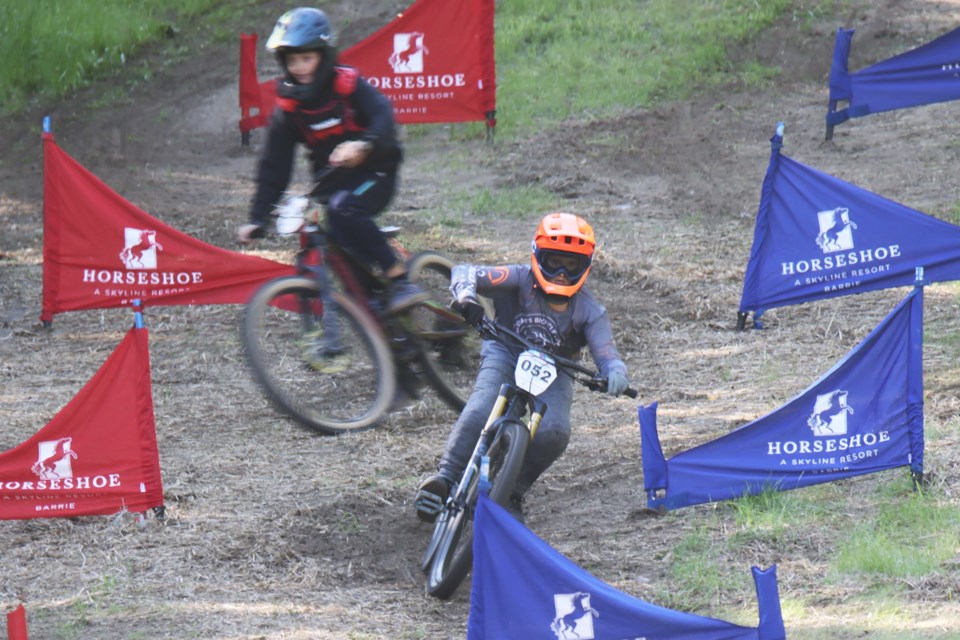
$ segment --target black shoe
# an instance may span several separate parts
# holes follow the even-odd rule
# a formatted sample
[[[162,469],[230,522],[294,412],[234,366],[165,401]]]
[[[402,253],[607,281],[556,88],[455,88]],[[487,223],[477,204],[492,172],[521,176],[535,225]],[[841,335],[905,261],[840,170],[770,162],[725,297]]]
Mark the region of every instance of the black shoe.
[[[304,351],[304,360],[309,367],[318,372],[329,374],[341,373],[349,368],[352,360],[349,354],[345,350],[331,351],[323,349],[309,348]]]
[[[411,283],[404,278],[393,282],[390,289],[389,299],[386,311],[391,314],[395,314],[406,310],[428,299],[428,294],[415,284]]]
[[[351,359],[346,349],[337,340],[337,344],[322,344],[325,342],[320,331],[312,331],[303,335],[300,339],[304,361],[313,369],[322,373],[339,373],[348,369],[351,363]]]
[[[424,480],[419,486],[415,500],[415,506],[418,518],[423,521],[430,523],[434,522],[442,510],[449,495],[452,484],[448,479],[440,475],[433,475]]]
[[[506,507],[509,513],[515,517],[520,523],[525,523],[525,517],[523,511],[524,496],[517,494],[512,494]]]

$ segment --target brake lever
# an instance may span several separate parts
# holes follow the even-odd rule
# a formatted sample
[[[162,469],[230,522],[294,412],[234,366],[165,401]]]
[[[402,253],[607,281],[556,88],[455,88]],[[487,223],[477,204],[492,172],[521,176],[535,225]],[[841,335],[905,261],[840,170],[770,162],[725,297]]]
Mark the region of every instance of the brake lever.
[[[584,385],[592,391],[606,391],[606,379],[595,377],[584,381]]]
[[[606,392],[607,388],[607,379],[599,376],[584,381],[585,386],[593,391]],[[620,395],[624,395],[632,399],[636,399],[639,395],[638,391],[629,387]]]
[[[478,324],[473,326],[484,339],[495,339],[500,335],[496,323],[484,315]]]

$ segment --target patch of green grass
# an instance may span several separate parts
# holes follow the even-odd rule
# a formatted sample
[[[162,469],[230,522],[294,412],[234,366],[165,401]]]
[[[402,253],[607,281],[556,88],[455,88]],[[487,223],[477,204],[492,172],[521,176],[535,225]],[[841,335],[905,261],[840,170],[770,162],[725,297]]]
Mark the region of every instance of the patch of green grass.
[[[620,109],[646,106],[659,99],[680,99],[697,90],[737,77],[748,83],[767,82],[777,71],[752,60],[737,68],[725,53],[730,44],[742,42],[772,24],[791,4],[786,0],[704,0],[697,2],[676,2],[672,0],[650,0],[646,2],[611,2],[607,0],[513,0],[498,4],[496,22],[496,52],[498,64],[498,120],[503,130],[526,129],[574,115],[603,115]]]
[[[956,225],[960,225],[960,201],[957,201],[949,208],[941,214],[936,216],[946,221]]]
[[[957,361],[958,356],[960,356],[960,337],[954,327],[943,327],[932,325],[924,325],[923,338],[925,344],[935,347],[951,357],[953,362]]]
[[[735,576],[718,560],[722,555],[723,543],[717,540],[712,526],[698,528],[685,536],[672,550],[669,571],[671,582],[670,588],[659,592],[655,600],[659,606],[687,611],[709,610],[717,604],[721,594],[728,596],[734,592],[748,593],[754,588],[750,571],[744,571]]]
[[[809,523],[809,513],[803,497],[796,491],[780,491],[771,487],[756,495],[742,497],[728,503],[735,516],[734,520],[737,530],[730,540],[734,545],[753,540],[775,541],[783,538],[786,533],[797,528],[801,529]]]
[[[901,578],[918,577],[934,573],[955,555],[957,548],[957,532],[960,525],[960,508],[921,492],[911,494],[903,498],[887,500],[881,503],[875,516],[854,527],[840,545],[832,563],[831,571],[837,578],[854,574],[879,575]]]
[[[176,20],[188,20],[210,8],[216,0],[142,0],[135,2],[112,0],[57,2],[24,2],[20,0],[0,0],[0,58],[5,62],[0,67],[0,113],[16,111],[25,107],[31,99],[46,96],[60,97],[128,64],[133,54],[148,43],[160,41],[171,37],[179,31]]]
[[[340,533],[348,535],[366,532],[368,528],[355,513],[343,510],[338,510],[336,516],[335,524],[336,530]]]
[[[780,381],[783,377],[789,373],[784,371],[786,365],[782,362],[768,353],[765,353],[761,361],[756,374],[758,380],[769,386],[772,386]]]
[[[792,4],[787,0],[704,0],[694,3],[653,0],[645,2],[612,2],[608,0],[514,0],[498,4],[495,30],[500,132],[523,131],[572,116],[598,116],[624,109],[648,105],[656,100],[683,98],[696,90],[735,78],[750,84],[765,84],[778,73],[758,60],[732,64],[725,52],[730,45],[745,41],[774,22]],[[228,4],[213,0],[109,0],[44,3],[0,0],[0,88],[0,112],[13,112],[44,96],[60,97],[134,63],[132,57],[148,45],[161,44],[166,56],[149,64],[166,66],[182,59],[194,50],[180,43],[180,29],[202,32],[206,43],[224,44],[237,38],[230,17],[252,5],[256,0],[236,0]],[[485,129],[482,124],[449,125],[451,137],[473,137]],[[127,82],[148,82],[157,70],[144,67]],[[420,129],[411,127],[414,138]]]
[[[543,215],[556,208],[560,199],[551,192],[539,186],[520,186],[522,187],[454,189],[445,200],[444,212],[441,218],[446,226],[459,227],[462,223],[462,215],[488,215],[503,219],[519,219],[529,216]]]
[[[742,82],[746,85],[760,87],[771,86],[780,73],[780,69],[766,65],[756,61],[746,61],[742,66],[738,74]]]
[[[120,611],[115,604],[109,604],[109,599],[119,590],[120,582],[116,575],[107,574],[100,577],[100,585],[93,588],[84,597],[76,599],[69,605],[70,618],[64,621],[58,628],[57,637],[64,640],[89,637],[89,628],[97,616],[104,615],[117,615]]]

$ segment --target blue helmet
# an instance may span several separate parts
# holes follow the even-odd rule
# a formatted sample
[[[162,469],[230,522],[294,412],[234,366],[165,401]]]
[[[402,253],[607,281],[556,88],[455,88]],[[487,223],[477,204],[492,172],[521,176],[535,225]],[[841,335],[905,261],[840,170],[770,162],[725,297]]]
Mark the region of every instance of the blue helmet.
[[[266,44],[266,49],[274,53],[286,80],[279,88],[283,95],[301,100],[317,97],[331,82],[337,55],[335,44],[335,35],[331,24],[325,13],[319,9],[301,7],[287,12],[279,18],[271,35]],[[291,78],[286,66],[285,54],[318,50],[322,55],[322,61],[317,71],[314,81],[308,86],[300,86]]]
[[[287,12],[279,18],[271,35],[266,44],[266,50],[276,53],[281,53],[285,51],[304,51],[317,50],[322,51],[325,55],[332,50],[335,44],[335,35],[331,24],[325,13],[319,9],[309,8],[298,8]]]

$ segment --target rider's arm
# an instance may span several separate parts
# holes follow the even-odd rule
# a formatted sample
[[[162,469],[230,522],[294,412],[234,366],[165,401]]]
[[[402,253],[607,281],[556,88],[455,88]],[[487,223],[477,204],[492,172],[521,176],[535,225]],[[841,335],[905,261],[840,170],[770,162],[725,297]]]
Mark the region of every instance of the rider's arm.
[[[355,90],[350,99],[353,106],[358,114],[358,118],[365,130],[360,134],[359,139],[371,145],[365,160],[378,160],[384,158],[391,157],[400,152],[400,146],[397,138],[393,107],[389,100],[363,78],[359,78]]]
[[[476,286],[476,271],[477,267],[473,265],[458,265],[453,267],[451,274],[451,283],[449,288],[454,300],[458,303],[463,303],[467,301],[477,299]]]
[[[285,112],[278,109],[272,115],[265,146],[259,162],[256,177],[257,188],[252,203],[250,213],[250,222],[264,229],[270,220],[275,206],[281,198],[291,179],[296,147],[298,140]]]
[[[612,329],[606,309],[599,304],[599,313],[595,314],[584,327],[584,334],[593,359],[603,377],[609,378],[612,373],[619,373],[626,377],[627,373],[626,365],[621,359],[613,338]]]
[[[487,266],[463,264],[455,266],[451,273],[451,281],[450,290],[455,300],[461,303],[469,299],[476,300],[478,295],[494,297],[497,293],[509,290],[515,290],[523,275],[516,265],[504,266]]]

